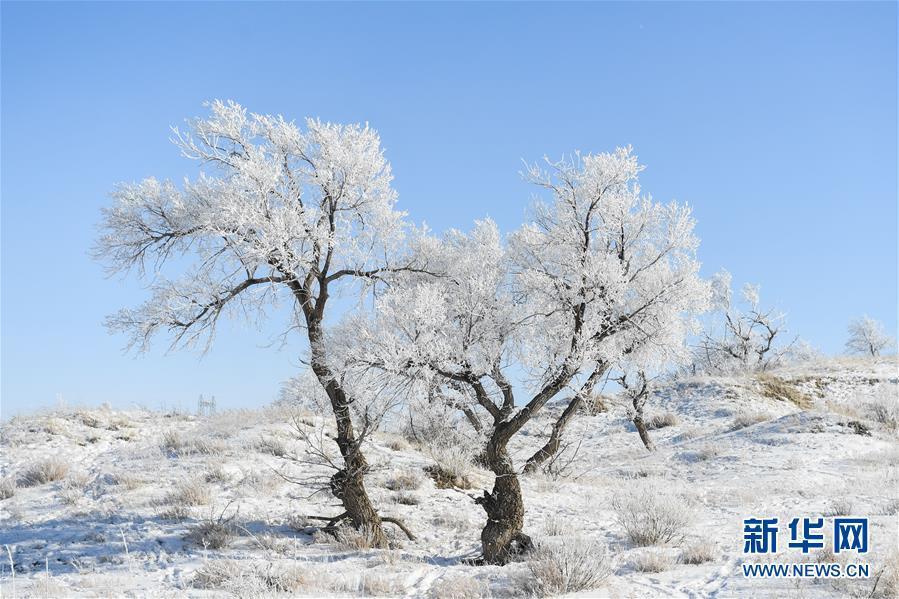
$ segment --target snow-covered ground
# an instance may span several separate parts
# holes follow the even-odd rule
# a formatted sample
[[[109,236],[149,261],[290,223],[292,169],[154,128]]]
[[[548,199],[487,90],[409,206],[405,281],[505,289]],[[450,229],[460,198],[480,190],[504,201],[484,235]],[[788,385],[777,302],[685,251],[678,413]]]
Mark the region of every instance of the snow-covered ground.
[[[473,468],[470,489],[438,489],[424,471],[432,458],[396,432],[376,432],[366,452],[372,467],[366,487],[382,514],[401,518],[417,537],[410,542],[398,530],[394,549],[360,549],[360,539],[347,533],[338,541],[316,529],[323,523],[307,517],[336,515],[341,509],[325,491],[314,494],[330,473],[306,453],[307,443],[298,439],[285,408],[230,412],[206,418],[144,411],[68,410],[16,418],[2,426],[3,488],[0,503],[0,549],[3,553],[2,596],[314,596],[379,595],[435,597],[521,596],[535,593],[535,579],[526,560],[503,567],[467,565],[462,559],[477,555],[484,512],[472,499],[491,486],[491,474]],[[871,406],[896,407],[898,366],[895,357],[875,361],[840,359],[796,366],[767,375],[684,379],[662,389],[649,400],[649,411],[673,424],[651,431],[659,451],[646,453],[627,417],[625,404],[611,399],[607,411],[578,417],[566,437],[570,444],[555,473],[521,477],[527,511],[525,532],[546,545],[598,541],[607,546],[609,574],[595,589],[578,592],[583,597],[814,597],[888,596],[896,591],[899,444],[896,433]],[[615,514],[612,497],[630,492],[677,497],[690,512],[683,536],[663,546],[633,547]],[[807,555],[786,548],[791,517],[868,516],[871,550],[864,556],[820,552]],[[861,580],[747,579],[740,570],[742,561],[828,562],[869,562],[872,577]],[[743,554],[743,518],[779,517],[781,552],[774,558]],[[513,448],[519,464],[539,446],[560,406],[550,406],[516,441]],[[305,414],[297,424],[311,436],[327,432],[326,420]],[[710,560],[697,564],[682,563],[685,550],[709,554]]]

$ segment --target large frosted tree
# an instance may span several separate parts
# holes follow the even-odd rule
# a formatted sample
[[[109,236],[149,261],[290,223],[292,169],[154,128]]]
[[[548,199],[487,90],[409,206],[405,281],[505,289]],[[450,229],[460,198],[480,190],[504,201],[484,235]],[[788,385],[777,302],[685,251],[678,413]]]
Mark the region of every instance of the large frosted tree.
[[[415,253],[441,276],[428,278],[405,272],[379,300],[375,318],[353,324],[359,338],[359,360],[405,377],[465,390],[472,410],[486,422],[484,462],[495,475],[494,487],[478,500],[488,514],[481,536],[484,561],[501,564],[531,543],[523,531],[524,505],[516,467],[508,451],[509,441],[552,399],[568,388],[574,393],[568,404],[575,407],[609,369],[623,363],[649,371],[684,355],[684,338],[692,328],[692,314],[705,308],[709,289],[699,277],[692,217],[686,205],[657,203],[640,191],[637,179],[641,166],[628,148],[616,152],[584,156],[529,170],[529,179],[550,193],[550,202],[536,204],[533,220],[504,240],[492,221],[480,221],[469,234],[451,231],[441,241],[421,239]]]
[[[310,367],[325,393],[336,424],[336,439],[343,465],[331,479],[331,492],[342,501],[347,517],[356,527],[368,527],[375,546],[387,545],[381,519],[368,497],[363,478],[368,466],[361,445],[363,439],[354,425],[352,408],[366,389],[347,384],[352,373],[337,371],[330,354],[325,322],[333,294],[345,287],[371,284],[388,271],[416,270],[413,263],[396,264],[391,261],[406,232],[402,213],[396,210],[390,165],[383,156],[378,134],[367,126],[331,124],[309,119],[302,128],[280,116],[251,115],[237,103],[215,101],[207,118],[193,120],[185,131],[174,129],[174,142],[184,155],[203,169],[196,178],[179,184],[151,179],[119,186],[113,194],[114,204],[105,210],[97,251],[113,272],[134,271],[151,279],[150,299],[137,308],[125,309],[108,319],[111,329],[128,333],[132,345],[143,351],[157,334],[168,335],[172,347],[209,346],[222,315],[258,317],[285,298],[308,345]],[[169,279],[161,274],[167,265],[180,276]]]

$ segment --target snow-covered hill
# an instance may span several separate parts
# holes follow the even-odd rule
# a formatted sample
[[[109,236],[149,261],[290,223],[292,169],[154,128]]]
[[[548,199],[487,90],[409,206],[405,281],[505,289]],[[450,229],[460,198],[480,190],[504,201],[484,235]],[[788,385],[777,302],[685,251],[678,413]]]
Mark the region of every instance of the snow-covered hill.
[[[462,559],[477,555],[484,512],[472,499],[491,486],[491,474],[473,467],[467,478],[471,488],[438,488],[425,472],[433,458],[396,432],[376,432],[366,453],[373,467],[366,484],[381,513],[403,519],[417,538],[411,542],[398,532],[394,549],[365,550],[363,537],[347,532],[336,539],[316,529],[323,523],[309,516],[331,516],[341,511],[327,492],[318,492],[330,472],[310,457],[294,426],[330,451],[327,422],[308,413],[292,424],[287,409],[230,412],[207,418],[144,411],[70,410],[16,418],[2,426],[0,537],[3,596],[314,596],[379,595],[435,597],[523,596],[540,588],[526,559],[504,567],[466,565]],[[796,366],[764,375],[684,379],[661,389],[649,402],[649,411],[663,427],[651,431],[659,451],[647,453],[629,421],[625,404],[609,399],[606,411],[577,418],[566,435],[567,449],[549,473],[522,477],[527,514],[525,531],[545,546],[599,542],[607,547],[607,558],[596,557],[611,573],[581,597],[889,596],[896,592],[899,447],[897,440],[897,361],[888,357],[877,361],[840,359]],[[870,552],[861,556],[819,551],[805,555],[786,548],[790,518],[841,515],[869,517]],[[634,547],[621,524],[621,499],[647,502],[672,497],[686,510],[680,534],[664,546]],[[855,580],[744,579],[743,561],[870,563],[870,578]],[[781,551],[775,558],[743,554],[743,518],[779,517]],[[550,406],[513,447],[519,464],[539,446],[560,406]]]

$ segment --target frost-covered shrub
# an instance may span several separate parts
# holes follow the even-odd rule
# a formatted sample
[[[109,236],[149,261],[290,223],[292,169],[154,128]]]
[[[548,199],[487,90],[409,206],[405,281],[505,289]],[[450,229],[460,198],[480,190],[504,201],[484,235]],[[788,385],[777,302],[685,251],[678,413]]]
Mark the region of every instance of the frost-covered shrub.
[[[196,572],[193,579],[193,586],[201,589],[225,591],[229,594],[240,597],[249,597],[268,596],[274,593],[280,593],[289,595],[308,594],[310,581],[307,571],[293,564],[268,563],[260,564],[249,563],[239,560],[211,560],[204,563]]]
[[[618,524],[623,527],[632,544],[639,546],[645,546],[670,543],[682,539],[687,528],[693,520],[690,503],[683,495],[662,486],[660,481],[635,481],[629,486],[615,493],[611,502]]]
[[[894,431],[899,430],[899,399],[897,399],[895,386],[891,388],[883,388],[880,392],[870,399],[862,403],[861,408],[862,412],[870,419],[884,426],[887,430]]]
[[[457,576],[439,579],[431,588],[428,595],[432,599],[479,599],[490,596],[488,585],[483,581],[467,576]]]
[[[735,431],[767,421],[771,419],[771,415],[765,412],[761,411],[740,410],[736,414],[729,427],[731,431]]]
[[[194,434],[184,434],[174,430],[168,430],[163,435],[160,447],[166,454],[179,457],[193,454],[214,455],[224,453],[226,445],[221,440],[202,435]]]
[[[697,565],[713,561],[717,558],[717,549],[713,543],[705,540],[694,540],[683,548],[678,558],[679,563],[691,565]]]
[[[210,489],[204,482],[195,479],[182,481],[173,492],[167,495],[164,501],[168,504],[174,506],[195,506],[208,504],[211,499],[211,493]]]
[[[469,489],[472,485],[470,477],[473,469],[473,456],[470,447],[458,445],[454,446],[438,445],[429,448],[429,453],[436,464],[427,468],[428,472],[434,480],[438,488],[449,488],[454,487],[462,489]]]
[[[527,560],[527,564],[534,578],[534,591],[541,596],[559,595],[595,589],[611,572],[610,560],[606,547],[598,541],[581,537],[572,537],[560,542],[539,542]]]
[[[406,491],[419,489],[423,482],[424,478],[421,473],[416,470],[405,470],[388,479],[385,485],[387,489],[395,491],[406,490]]]
[[[655,430],[672,426],[677,425],[679,421],[677,415],[669,411],[668,411],[651,414],[645,419],[645,425],[648,430]]]
[[[337,546],[343,550],[352,551],[365,550],[370,549],[376,546],[375,539],[375,531],[365,526],[358,529],[348,526],[340,526],[337,531],[335,537]]]
[[[204,520],[190,529],[186,538],[199,546],[208,549],[217,550],[227,547],[231,542],[236,534],[230,523],[216,520]]]
[[[26,487],[36,486],[60,480],[66,477],[69,471],[69,465],[60,458],[54,456],[30,464],[22,474],[18,482],[19,486]]]
[[[669,570],[673,564],[673,560],[669,554],[658,551],[647,550],[637,554],[630,561],[631,567],[636,571],[640,572],[657,573]]]
[[[0,479],[0,500],[8,499],[14,496],[17,490],[17,485],[16,480],[12,477],[7,476]]]
[[[265,437],[257,442],[256,447],[257,451],[275,456],[276,457],[285,457],[288,453],[288,449],[282,440],[275,437]]]

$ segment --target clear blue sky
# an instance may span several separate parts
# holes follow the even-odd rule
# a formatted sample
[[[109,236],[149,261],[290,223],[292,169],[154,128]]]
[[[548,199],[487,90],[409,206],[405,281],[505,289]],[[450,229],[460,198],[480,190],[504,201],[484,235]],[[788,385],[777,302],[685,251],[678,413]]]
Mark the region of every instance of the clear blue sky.
[[[54,404],[59,392],[68,403],[194,407],[198,393],[215,394],[223,407],[255,406],[272,400],[280,381],[294,373],[301,344],[266,348],[275,330],[225,325],[213,350],[203,359],[192,353],[165,354],[164,341],[142,358],[121,353],[124,338],[109,336],[101,324],[105,315],[145,297],[135,279],[109,280],[88,255],[100,212],[114,183],[152,176],[178,178],[198,172],[168,141],[169,126],[203,113],[204,99],[233,98],[255,111],[344,122],[368,121],[378,129],[394,169],[402,207],[437,230],[468,226],[475,218],[490,214],[507,231],[520,224],[533,191],[518,176],[522,160],[632,144],[647,167],[642,185],[658,199],[689,200],[697,216],[705,274],[727,267],[737,282],[760,282],[764,301],[787,312],[791,329],[830,354],[841,351],[848,319],[865,312],[897,329],[897,15],[895,3],[365,4],[2,3],[2,415]]]

